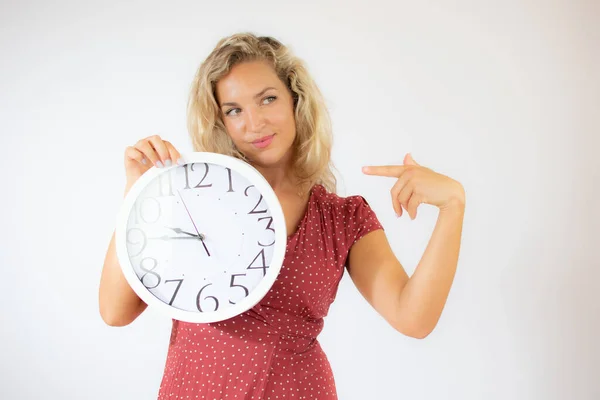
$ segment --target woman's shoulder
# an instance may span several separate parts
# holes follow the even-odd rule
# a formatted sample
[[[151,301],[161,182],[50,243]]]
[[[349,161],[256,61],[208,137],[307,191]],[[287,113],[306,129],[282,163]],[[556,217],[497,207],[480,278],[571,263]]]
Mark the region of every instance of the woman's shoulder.
[[[359,206],[362,204],[368,205],[367,201],[362,195],[356,194],[344,196],[337,193],[328,191],[324,186],[320,184],[315,184],[312,189],[314,197],[322,203],[330,205],[331,207],[342,208],[351,208]]]
[[[329,221],[325,225],[332,227],[337,232],[346,236],[343,242],[349,245],[353,243],[365,234],[376,229],[382,229],[382,226],[375,213],[363,195],[352,195],[344,196],[328,191],[323,185],[314,185],[312,196],[314,200],[314,206],[318,209],[319,219],[322,221]]]
[[[314,197],[320,204],[324,205],[343,213],[351,213],[361,207],[370,207],[366,199],[361,195],[356,194],[344,196],[337,193],[328,191],[322,184],[315,184],[312,189]]]

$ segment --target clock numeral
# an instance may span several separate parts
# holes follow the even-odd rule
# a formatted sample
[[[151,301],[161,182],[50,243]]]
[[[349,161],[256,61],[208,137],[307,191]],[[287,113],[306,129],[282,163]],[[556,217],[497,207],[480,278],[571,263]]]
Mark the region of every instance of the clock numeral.
[[[257,203],[254,207],[248,214],[260,214],[267,213],[267,209],[266,208],[263,210],[257,210],[258,206],[259,206],[263,199],[263,195],[261,194],[260,193],[260,197]],[[244,193],[246,197],[250,197],[248,195],[248,191],[249,189],[254,187],[254,185],[250,185],[245,189]]]
[[[228,174],[229,190],[228,188],[227,192],[234,192],[232,182],[232,172],[230,168],[224,168],[227,170]]]
[[[135,257],[141,254],[142,252],[145,248],[147,243],[147,239],[145,234],[143,230],[138,228],[132,228],[127,231],[126,238],[127,243],[132,245],[135,246],[140,245],[140,247],[139,251],[135,252],[130,252],[129,255],[131,257]],[[131,237],[133,232],[140,232],[141,234],[141,239],[138,241],[131,240],[130,237]],[[134,237],[137,235],[133,235]]]
[[[243,289],[244,289],[245,295],[244,297],[247,297],[249,295],[249,291],[245,286],[238,284],[234,284],[235,277],[240,276],[246,276],[246,274],[232,274],[231,278],[230,285],[231,288],[235,287],[239,287]],[[232,304],[237,304],[230,300],[229,299],[229,303]]]
[[[157,182],[158,188],[157,187],[159,197],[168,196],[174,196],[173,190],[172,179],[172,173],[166,172],[159,175],[158,184]]]
[[[169,303],[167,304],[172,305],[174,300],[175,299],[183,281],[183,279],[174,279],[172,280],[165,280],[165,284],[171,282],[178,282],[177,286],[171,299]]]
[[[272,227],[271,226],[273,222],[273,217],[271,216],[267,217],[263,217],[258,219],[258,221],[265,220],[263,219],[268,219],[269,221],[265,229],[265,230],[269,230],[273,232],[274,235],[275,233],[275,229]],[[257,244],[263,247],[267,247],[271,246],[275,244],[275,237],[272,242],[269,244],[262,244],[259,240]]]
[[[205,167],[205,171],[203,176],[201,180],[194,188],[201,188],[212,187],[212,183],[208,184],[202,184],[204,180],[205,180],[207,176],[209,171],[209,167],[208,163],[202,163]],[[189,176],[188,166],[189,166],[189,170],[194,171],[194,167],[198,164],[195,163],[190,166],[191,165],[187,164],[184,166],[185,170],[185,173],[186,185],[184,189],[190,189]]]
[[[249,290],[244,285],[238,284],[235,281],[236,277],[242,276],[246,276],[246,274],[232,274],[230,282],[230,288],[239,287],[243,289],[246,297],[249,295]],[[201,301],[202,293],[207,287],[213,285],[210,283],[202,287],[198,293],[196,300],[196,305],[199,312],[205,312],[201,305]],[[213,311],[218,311],[219,307],[219,300],[214,296],[206,296],[203,300],[211,299],[215,302],[215,307]],[[230,304],[237,304],[230,300],[229,301]],[[181,280],[175,280],[178,281],[183,281]]]
[[[154,271],[158,264],[156,259],[149,257],[140,260],[140,268],[145,272],[140,279],[142,283],[146,288],[151,289],[155,288],[161,283],[161,278],[159,274]],[[157,281],[155,285],[151,286],[146,283],[144,279],[148,277],[148,275],[152,275]],[[153,265],[150,269],[145,268],[144,263],[149,259]],[[148,278],[147,280],[152,278]]]
[[[159,202],[156,198],[152,197],[147,197],[135,202],[133,207],[134,217],[134,224],[140,224],[140,220],[141,222],[150,224],[155,223],[160,219],[161,215],[161,206]],[[153,211],[151,210],[155,211],[150,213],[147,211]]]
[[[263,276],[267,275],[266,274],[266,270],[270,267],[266,265],[266,261],[264,251],[265,253],[265,249],[263,248],[252,261],[248,267],[246,268],[249,269],[262,269],[263,271]],[[260,256],[262,261],[262,266],[253,266],[254,263]]]
[[[202,308],[200,303],[202,292],[205,288],[212,285],[212,283],[209,283],[201,288],[196,298],[196,304],[198,311],[203,312],[205,312]],[[219,302],[217,298],[213,296],[207,296],[203,299],[205,300],[209,298],[214,300],[215,302],[215,309],[212,311],[217,311],[219,308]]]

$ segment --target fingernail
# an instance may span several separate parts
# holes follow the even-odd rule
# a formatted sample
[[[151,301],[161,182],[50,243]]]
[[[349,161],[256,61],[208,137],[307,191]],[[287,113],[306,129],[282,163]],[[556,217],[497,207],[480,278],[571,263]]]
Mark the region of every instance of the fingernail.
[[[177,164],[180,165],[184,165],[184,160],[181,158],[180,157],[177,161]]]
[[[143,157],[142,162],[143,164],[147,164],[147,160],[144,158]]]
[[[168,158],[165,162],[165,166],[168,167],[170,167],[172,165],[172,161],[169,159]]]
[[[162,168],[163,166],[163,164],[159,161],[157,161],[156,164],[155,164],[157,168]]]

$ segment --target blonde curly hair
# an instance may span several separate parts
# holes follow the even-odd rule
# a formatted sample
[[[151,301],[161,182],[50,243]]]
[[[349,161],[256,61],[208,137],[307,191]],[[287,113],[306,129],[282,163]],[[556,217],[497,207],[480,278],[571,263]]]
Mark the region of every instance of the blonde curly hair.
[[[207,151],[228,155],[247,161],[246,157],[237,149],[227,132],[222,120],[216,96],[216,83],[238,64],[251,61],[266,61],[273,67],[277,75],[290,91],[293,99],[296,130],[296,137],[294,143],[294,170],[300,182],[299,189],[310,190],[314,184],[321,184],[330,192],[336,192],[336,178],[332,171],[333,165],[331,161],[332,131],[330,117],[320,90],[310,75],[303,61],[294,55],[290,49],[274,38],[247,33],[238,33],[221,39],[203,63],[198,67],[190,90],[187,109],[187,123],[194,151]]]

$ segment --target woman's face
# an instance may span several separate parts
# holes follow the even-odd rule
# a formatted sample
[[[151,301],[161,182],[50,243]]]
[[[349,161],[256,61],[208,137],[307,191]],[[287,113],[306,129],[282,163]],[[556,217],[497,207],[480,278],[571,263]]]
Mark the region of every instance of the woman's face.
[[[288,167],[292,154],[292,147],[296,134],[293,100],[290,92],[277,76],[273,68],[264,62],[258,61],[238,64],[232,68],[228,75],[219,80],[216,85],[216,93],[221,112],[221,116],[227,131],[236,146],[253,164],[264,167],[277,166]]]

